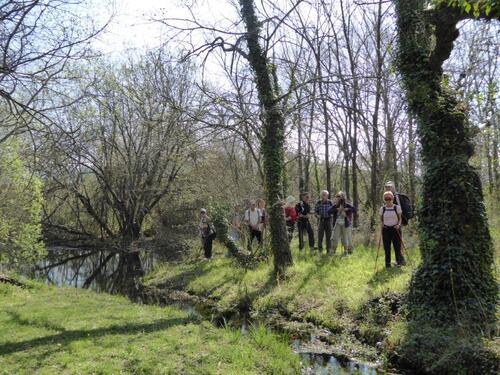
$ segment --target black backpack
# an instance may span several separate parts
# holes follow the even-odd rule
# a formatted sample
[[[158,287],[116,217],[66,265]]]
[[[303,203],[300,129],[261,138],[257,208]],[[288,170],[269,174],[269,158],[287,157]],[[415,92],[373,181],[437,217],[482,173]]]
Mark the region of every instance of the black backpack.
[[[399,193],[397,193],[402,212],[402,224],[406,226],[407,225],[409,220],[414,217],[414,209],[410,199],[407,195]]]

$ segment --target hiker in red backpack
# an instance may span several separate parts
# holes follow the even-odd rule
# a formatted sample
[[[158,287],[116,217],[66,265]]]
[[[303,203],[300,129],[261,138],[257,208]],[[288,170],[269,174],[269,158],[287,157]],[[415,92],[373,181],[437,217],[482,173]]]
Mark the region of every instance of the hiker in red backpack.
[[[381,207],[380,211],[382,227],[382,237],[385,254],[385,262],[386,268],[391,268],[391,242],[393,245],[396,258],[397,266],[402,266],[406,264],[405,260],[401,251],[401,238],[400,231],[402,216],[402,210],[400,206],[394,203],[394,194],[390,191],[386,191],[383,195],[385,205]]]
[[[297,220],[297,213],[294,205],[295,199],[293,196],[289,196],[286,201],[286,206],[284,210],[284,212],[286,224],[288,231],[288,236],[290,242],[293,238],[293,234],[296,220]]]

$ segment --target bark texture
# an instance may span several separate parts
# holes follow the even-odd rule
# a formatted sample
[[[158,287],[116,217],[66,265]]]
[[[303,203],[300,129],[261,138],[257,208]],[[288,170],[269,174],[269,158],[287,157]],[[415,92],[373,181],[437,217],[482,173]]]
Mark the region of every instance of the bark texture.
[[[410,109],[417,117],[417,133],[420,139],[423,168],[423,186],[419,225],[422,263],[412,278],[409,296],[409,329],[401,350],[403,361],[417,371],[425,373],[495,373],[498,369],[498,363],[492,354],[481,347],[481,339],[494,329],[498,288],[493,275],[493,250],[483,200],[481,183],[477,172],[469,163],[473,150],[472,139],[475,131],[469,123],[463,105],[457,101],[455,93],[443,81],[442,64],[449,57],[454,41],[458,36],[457,23],[468,16],[455,8],[442,7],[424,10],[428,2],[421,0],[395,0],[399,34],[398,66],[403,78]]]
[[[254,0],[240,0],[241,10],[247,33],[246,37],[249,53],[249,61],[255,76],[259,99],[263,113],[264,136],[262,144],[262,151],[264,159],[265,183],[270,219],[271,244],[273,253],[275,273],[279,276],[283,275],[287,266],[293,264],[289,243],[287,239],[287,232],[283,214],[282,196],[283,188],[284,152],[284,118],[281,108],[276,100],[272,77],[272,71],[265,53],[259,42],[260,27],[255,12]]]

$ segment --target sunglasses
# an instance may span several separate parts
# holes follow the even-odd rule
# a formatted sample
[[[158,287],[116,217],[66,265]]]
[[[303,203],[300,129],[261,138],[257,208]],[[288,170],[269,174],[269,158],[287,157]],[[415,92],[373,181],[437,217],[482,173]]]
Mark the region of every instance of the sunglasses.
[[[387,197],[383,199],[385,200],[383,201],[392,201],[393,199],[389,197]]]

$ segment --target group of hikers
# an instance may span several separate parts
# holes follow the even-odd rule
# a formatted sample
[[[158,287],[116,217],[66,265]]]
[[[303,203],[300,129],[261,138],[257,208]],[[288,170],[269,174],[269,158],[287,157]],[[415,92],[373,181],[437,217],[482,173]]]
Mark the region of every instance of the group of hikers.
[[[354,249],[352,235],[353,219],[357,209],[347,198],[345,193],[340,191],[330,200],[330,194],[327,190],[323,190],[313,208],[310,202],[311,198],[309,193],[305,192],[300,194],[298,204],[292,195],[287,198],[283,213],[288,231],[288,241],[293,240],[296,225],[297,226],[300,251],[304,250],[306,234],[310,251],[323,254],[323,240],[325,240],[326,255],[335,255],[339,242],[343,245],[343,256],[351,255]],[[401,248],[402,242],[401,225],[406,225],[413,214],[408,197],[397,192],[394,182],[387,180],[383,195],[384,204],[380,209],[380,216],[382,228],[382,238],[385,254],[385,264],[387,268],[391,268],[391,243],[394,249],[396,260],[396,266],[402,266],[406,264]],[[247,248],[251,253],[253,244],[257,241],[258,247],[262,246],[268,221],[268,214],[266,210],[266,202],[262,199],[249,201],[242,220],[240,214],[240,205],[235,206],[235,211],[231,222],[230,235],[233,241],[238,241],[242,235],[247,238]],[[203,207],[200,211],[200,221],[199,226],[205,257],[210,259],[212,255],[212,243],[216,236],[216,230]],[[313,227],[311,222],[312,216],[317,218],[317,248]]]

